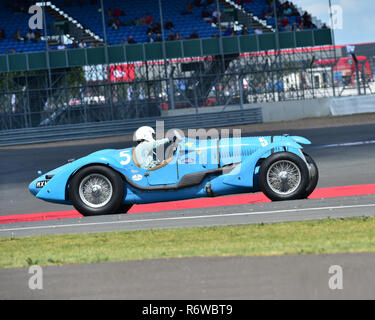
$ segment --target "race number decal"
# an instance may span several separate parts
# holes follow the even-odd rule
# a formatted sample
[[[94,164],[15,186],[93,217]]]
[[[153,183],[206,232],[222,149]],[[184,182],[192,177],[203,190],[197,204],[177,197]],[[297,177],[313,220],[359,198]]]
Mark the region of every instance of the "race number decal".
[[[125,166],[125,165],[129,164],[131,160],[131,155],[127,152],[129,151],[124,151],[120,152],[120,157],[124,159],[120,161],[120,164]]]
[[[264,138],[263,137],[259,138],[259,139],[261,146],[266,147],[268,145],[268,141]]]

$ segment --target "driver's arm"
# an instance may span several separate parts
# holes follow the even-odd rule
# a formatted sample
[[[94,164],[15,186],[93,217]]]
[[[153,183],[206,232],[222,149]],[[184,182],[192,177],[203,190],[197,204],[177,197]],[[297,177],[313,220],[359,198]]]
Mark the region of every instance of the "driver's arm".
[[[170,138],[163,138],[165,139],[156,140],[154,143],[154,149],[155,149],[160,146],[163,145],[165,145],[173,141],[174,140],[170,141]]]

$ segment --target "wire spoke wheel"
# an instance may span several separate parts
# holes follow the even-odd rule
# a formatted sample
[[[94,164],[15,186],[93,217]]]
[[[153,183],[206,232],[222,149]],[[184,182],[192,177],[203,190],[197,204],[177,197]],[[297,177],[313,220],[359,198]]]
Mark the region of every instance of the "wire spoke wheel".
[[[260,167],[258,175],[259,188],[267,197],[273,201],[280,201],[300,199],[304,198],[307,186],[310,180],[309,177],[309,169],[303,158],[293,153],[285,151],[286,152],[279,152],[271,154],[270,156],[263,161]]]
[[[297,165],[290,161],[286,160],[281,160],[272,164],[269,168],[267,174],[267,182],[271,189],[276,193],[284,195],[288,195],[292,193],[297,189],[301,182],[301,173]]]
[[[99,208],[103,207],[111,200],[113,192],[113,188],[112,184],[108,178],[101,174],[95,174],[91,174],[85,177],[81,182],[79,186],[79,195],[83,203],[90,207],[95,208]]]
[[[97,165],[81,168],[72,178],[69,185],[69,198],[76,209],[84,216],[91,216],[117,213],[119,209],[123,204],[124,194],[124,184],[120,175],[109,167]]]

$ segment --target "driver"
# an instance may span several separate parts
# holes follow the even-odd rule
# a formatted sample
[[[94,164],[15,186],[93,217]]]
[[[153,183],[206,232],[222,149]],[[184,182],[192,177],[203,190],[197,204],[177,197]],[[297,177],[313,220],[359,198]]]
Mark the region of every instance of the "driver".
[[[141,127],[135,132],[134,137],[138,144],[135,149],[135,156],[141,168],[147,170],[152,168],[161,163],[156,156],[156,150],[158,147],[163,145],[166,146],[176,141],[177,137],[175,135],[165,139],[155,140],[155,132],[153,128],[146,126]]]

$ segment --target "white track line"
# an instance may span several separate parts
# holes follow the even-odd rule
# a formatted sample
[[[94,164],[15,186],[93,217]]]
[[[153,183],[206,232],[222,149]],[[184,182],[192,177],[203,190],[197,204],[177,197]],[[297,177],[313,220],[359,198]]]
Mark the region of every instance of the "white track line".
[[[218,218],[240,216],[254,215],[288,213],[297,212],[312,211],[335,210],[339,210],[357,208],[371,207],[375,207],[375,204],[368,204],[366,205],[357,205],[345,206],[325,207],[307,208],[295,209],[279,210],[271,211],[253,212],[239,213],[225,214],[211,215],[178,217],[148,219],[144,219],[119,221],[98,222],[57,225],[44,226],[26,227],[19,228],[1,229],[0,228],[0,232],[19,231],[30,230],[59,228],[88,226],[107,225],[119,224],[152,222],[161,221],[186,220],[189,219],[201,219]]]
[[[343,147],[347,147],[363,145],[375,144],[375,140],[370,140],[366,141],[362,141],[354,142],[342,143],[332,144],[322,145],[312,146],[308,148],[310,149],[319,149],[328,148]]]

